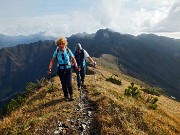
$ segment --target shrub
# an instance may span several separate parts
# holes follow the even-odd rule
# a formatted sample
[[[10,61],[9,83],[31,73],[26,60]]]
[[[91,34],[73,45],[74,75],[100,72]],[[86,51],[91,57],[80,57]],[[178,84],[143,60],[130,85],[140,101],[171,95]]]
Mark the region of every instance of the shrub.
[[[157,97],[153,97],[149,102],[148,104],[148,108],[151,109],[156,110],[158,106],[156,103],[157,103],[158,99]]]
[[[157,97],[153,97],[150,102],[153,104],[157,104],[155,103],[159,100],[158,99]]]
[[[40,88],[46,84],[47,84],[48,81],[44,78],[40,78],[42,79],[36,81],[37,88]]]
[[[160,88],[146,88],[148,89],[143,89],[141,90],[148,94],[159,96],[161,95],[162,91]]]
[[[17,100],[18,103],[21,104],[25,102],[26,100],[26,98],[22,97],[24,96],[18,95]]]
[[[53,85],[52,85],[48,87],[47,86],[47,91],[48,93],[52,93],[53,91]]]
[[[151,109],[156,110],[157,108],[157,104],[148,104],[148,108]]]
[[[114,74],[110,77],[105,79],[107,80],[105,81],[108,81],[118,85],[121,85],[121,80],[115,78],[115,76],[118,77],[118,75]]]
[[[16,99],[11,99],[11,101],[6,105],[5,106],[4,110],[6,115],[6,113],[8,114],[17,109],[20,105],[26,101],[26,96],[27,98],[28,94],[33,92],[48,82],[47,81],[45,78],[40,79],[42,80],[38,80],[36,81],[38,82],[34,83],[31,82],[27,83],[25,90],[26,88],[26,91],[18,94],[17,96],[16,94]],[[49,90],[48,88],[48,92],[50,92],[51,94],[52,90],[52,86]],[[0,118],[2,117],[4,116],[0,116]]]
[[[36,83],[28,82],[30,83],[27,83],[26,87],[26,91],[29,93],[33,92],[34,91],[38,88]]]
[[[140,92],[138,88],[139,87],[135,87],[133,82],[132,81],[130,86],[128,86],[127,90],[126,88],[124,94],[127,95],[134,97],[136,97],[136,98],[140,96]]]
[[[20,105],[16,100],[12,99],[5,107],[6,113],[8,113],[8,114],[17,109]]]

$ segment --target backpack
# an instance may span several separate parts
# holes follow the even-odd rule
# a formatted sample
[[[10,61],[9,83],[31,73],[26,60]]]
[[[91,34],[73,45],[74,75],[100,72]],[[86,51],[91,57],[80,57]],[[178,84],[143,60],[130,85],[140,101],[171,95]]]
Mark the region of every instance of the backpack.
[[[85,56],[84,53],[84,49],[81,49],[81,53],[79,54],[76,49],[76,52],[75,50],[74,56],[78,65],[78,66],[83,67],[84,67],[84,66],[86,62]]]
[[[58,57],[59,49],[57,46],[56,51],[56,59],[58,62]],[[67,46],[66,49],[67,53],[68,51],[68,55],[70,58],[70,50]]]
[[[64,70],[65,68],[65,66],[69,64],[59,64],[58,61],[58,55],[60,50],[57,46],[56,51],[56,56],[57,66],[59,67],[60,66],[64,66]],[[70,58],[70,50],[67,46],[66,49],[66,50],[68,54],[69,58]],[[70,65],[72,65],[71,58],[70,60]],[[62,56],[61,55],[61,57],[62,57]]]

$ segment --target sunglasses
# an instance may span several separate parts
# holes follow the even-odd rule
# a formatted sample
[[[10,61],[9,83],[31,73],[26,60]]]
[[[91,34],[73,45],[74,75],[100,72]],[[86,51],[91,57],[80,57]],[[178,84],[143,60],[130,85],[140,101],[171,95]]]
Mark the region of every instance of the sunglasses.
[[[64,60],[64,53],[61,54],[63,55],[61,55],[63,60]]]
[[[65,45],[65,43],[63,42],[61,42],[57,44],[59,45],[57,46],[61,45]]]

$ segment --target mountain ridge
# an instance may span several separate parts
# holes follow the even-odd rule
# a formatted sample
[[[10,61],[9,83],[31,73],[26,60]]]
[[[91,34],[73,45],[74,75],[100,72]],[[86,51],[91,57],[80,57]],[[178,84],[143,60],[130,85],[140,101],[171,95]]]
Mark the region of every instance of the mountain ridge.
[[[32,90],[32,92],[25,102],[16,110],[12,112],[7,116],[0,120],[0,133],[3,134],[53,134],[79,134],[83,133],[94,134],[113,134],[117,135],[120,133],[125,135],[128,134],[157,134],[155,135],[168,134],[175,135],[180,133],[180,127],[178,122],[180,114],[180,103],[164,96],[155,96],[144,92],[140,90],[141,95],[138,99],[124,94],[126,88],[128,88],[133,81],[138,89],[143,89],[149,87],[148,85],[135,78],[130,77],[122,73],[112,64],[117,62],[115,56],[105,55],[99,59],[94,58],[97,62],[97,66],[94,70],[92,67],[88,67],[88,71],[90,71],[94,74],[87,74],[85,82],[87,89],[82,89],[87,95],[86,99],[80,100],[78,91],[76,88],[76,83],[73,81],[74,94],[75,100],[70,102],[64,101],[60,82],[58,76],[54,77],[52,81],[53,87],[51,83],[47,83],[37,90]],[[149,103],[149,99],[153,99],[154,97],[158,97],[157,109],[153,110],[148,108]],[[118,85],[106,80],[114,75],[115,75],[116,80],[121,80],[122,85]],[[89,106],[81,107],[81,102],[90,102]],[[80,114],[81,110],[87,110]],[[73,78],[76,76],[73,72]],[[90,121],[87,120],[89,117]],[[80,126],[83,125],[83,128]]]
[[[167,91],[172,91],[169,89],[176,89],[177,92],[172,95],[179,97],[177,93],[179,88],[180,73],[179,72],[180,64],[179,58],[180,46],[180,42],[171,38],[167,38],[160,36],[150,35],[146,35],[147,38],[145,39],[138,37],[127,36],[116,32],[112,32],[107,29],[103,30],[103,29],[96,32],[93,41],[89,38],[73,37],[68,38],[74,42],[79,42],[83,44],[85,49],[89,50],[89,53],[94,56],[98,57],[102,54],[105,53],[113,55],[119,58],[119,63],[124,66],[124,68],[128,69],[128,74],[135,76],[153,85],[159,86],[170,90]],[[176,86],[173,86],[174,82],[172,81],[176,81]],[[162,80],[159,84],[159,80]],[[157,38],[152,38],[155,36]],[[168,80],[171,81],[172,82],[168,82]],[[162,43],[159,42],[164,42]],[[175,74],[175,79],[174,77]],[[162,87],[165,86],[167,87]]]
[[[145,38],[128,35],[121,34],[117,32],[113,32],[107,29],[102,29],[92,34],[75,34],[68,38],[68,46],[73,52],[75,46],[78,42],[82,44],[83,48],[87,50],[91,57],[92,56],[99,57],[103,54],[110,54],[118,58],[118,66],[123,69],[123,71],[132,76],[142,80],[151,85],[159,87],[166,90],[168,94],[179,99],[180,79],[180,62],[179,57],[180,47],[179,42],[173,39],[163,37],[159,40],[158,36],[153,35],[153,37],[146,35]],[[18,45],[14,47],[6,48],[0,50],[0,67],[1,65],[0,74],[1,98],[3,99],[9,96],[10,93],[15,93],[22,90],[23,91],[25,86],[27,82],[36,80],[46,75],[46,71],[53,52],[56,47],[53,40],[47,41],[39,41],[34,43],[28,44],[24,44]],[[56,72],[55,65],[53,71]],[[19,78],[24,78],[23,80],[19,80]],[[168,43],[167,45],[164,43]]]

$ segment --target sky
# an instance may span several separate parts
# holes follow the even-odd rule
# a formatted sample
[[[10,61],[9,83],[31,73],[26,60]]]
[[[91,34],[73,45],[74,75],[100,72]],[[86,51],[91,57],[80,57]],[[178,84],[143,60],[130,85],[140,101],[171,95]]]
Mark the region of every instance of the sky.
[[[40,32],[44,32],[48,35],[55,36],[65,36],[69,37],[73,34],[86,32],[90,34],[95,32],[100,29],[108,28],[114,31],[124,34],[131,34],[135,36],[139,34],[146,33],[152,33],[157,35],[170,37],[180,39],[180,0],[0,0],[0,33],[2,34],[15,36],[18,35],[27,35],[34,34]]]

